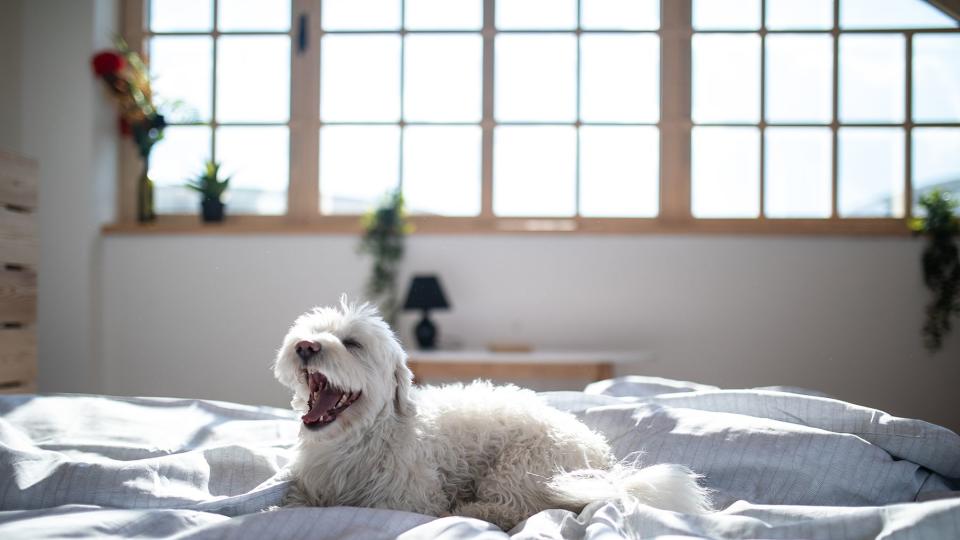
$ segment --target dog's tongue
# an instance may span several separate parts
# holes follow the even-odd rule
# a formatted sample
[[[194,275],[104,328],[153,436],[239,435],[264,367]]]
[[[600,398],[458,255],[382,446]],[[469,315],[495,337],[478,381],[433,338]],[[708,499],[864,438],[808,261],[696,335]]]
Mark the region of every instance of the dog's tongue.
[[[302,416],[302,421],[306,423],[314,423],[319,421],[321,417],[325,415],[327,411],[333,408],[343,394],[333,389],[328,386],[316,392],[316,397],[313,402],[313,406],[306,414]]]

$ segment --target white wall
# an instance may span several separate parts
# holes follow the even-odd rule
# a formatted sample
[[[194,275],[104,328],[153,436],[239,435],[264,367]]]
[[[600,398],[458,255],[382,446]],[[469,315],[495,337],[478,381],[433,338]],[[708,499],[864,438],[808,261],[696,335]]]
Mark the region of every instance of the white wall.
[[[21,62],[22,53],[21,46],[21,0],[2,0],[0,4],[0,150],[21,153],[21,106],[22,102],[21,83],[22,79]]]
[[[100,271],[101,258],[99,230],[105,207],[113,206],[113,197],[106,196],[115,184],[116,145],[114,112],[90,70],[90,57],[95,50],[108,45],[116,27],[116,3],[112,0],[33,0],[22,2],[22,79],[21,140],[23,153],[38,160],[40,168],[39,207],[40,260],[38,309],[39,385],[43,391],[97,392],[102,386],[99,379]]]
[[[477,346],[492,340],[520,340],[547,347],[649,349],[657,358],[641,372],[727,386],[794,385],[818,389],[848,400],[960,428],[960,333],[953,334],[942,352],[932,358],[923,351],[919,332],[926,296],[919,275],[920,240],[906,239],[680,237],[416,236],[410,240],[405,272],[439,272],[455,309],[435,314],[443,335]],[[334,302],[341,292],[359,293],[368,265],[355,254],[356,239],[342,236],[172,237],[111,237],[106,240],[104,266],[104,347],[105,390],[110,393],[191,396],[280,405],[288,399],[268,371],[274,350],[294,317],[314,305]],[[416,318],[408,315],[400,324],[405,335]]]

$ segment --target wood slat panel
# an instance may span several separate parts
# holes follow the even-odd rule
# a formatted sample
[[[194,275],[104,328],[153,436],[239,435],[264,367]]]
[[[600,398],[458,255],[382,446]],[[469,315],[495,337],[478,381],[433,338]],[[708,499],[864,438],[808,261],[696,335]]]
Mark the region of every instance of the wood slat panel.
[[[37,203],[37,183],[38,167],[34,161],[8,153],[0,152],[0,205],[11,205],[19,208],[34,209]]]
[[[0,323],[14,323],[31,324],[36,321],[37,311],[37,277],[34,271],[28,269],[20,270],[10,270],[0,269]]]
[[[33,384],[36,374],[36,365],[35,360],[37,347],[34,329],[5,329],[0,331],[0,385],[15,382],[27,384]]]
[[[35,266],[38,261],[39,253],[37,239],[36,217],[34,214],[12,211],[6,208],[0,208],[0,263]]]
[[[31,382],[30,383],[7,386],[0,387],[0,394],[21,394],[36,393],[37,387],[35,383]]]

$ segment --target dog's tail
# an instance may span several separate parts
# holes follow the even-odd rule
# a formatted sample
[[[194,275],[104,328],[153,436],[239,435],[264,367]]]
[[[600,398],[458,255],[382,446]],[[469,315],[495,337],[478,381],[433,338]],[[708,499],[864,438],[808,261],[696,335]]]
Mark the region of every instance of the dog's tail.
[[[625,505],[639,502],[661,509],[689,514],[702,514],[712,511],[709,491],[699,484],[700,476],[681,465],[661,464],[640,468],[629,464],[619,463],[606,470],[586,469],[559,473],[547,484],[556,502],[567,507],[579,508],[594,501],[618,501]]]

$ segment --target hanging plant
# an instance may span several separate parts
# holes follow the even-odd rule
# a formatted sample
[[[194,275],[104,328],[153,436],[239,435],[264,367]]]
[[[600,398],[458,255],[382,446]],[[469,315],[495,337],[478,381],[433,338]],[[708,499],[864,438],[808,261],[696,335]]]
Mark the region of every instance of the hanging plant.
[[[956,241],[960,228],[955,212],[959,202],[949,193],[938,190],[934,190],[920,198],[919,204],[926,212],[926,217],[912,220],[910,225],[915,234],[927,236],[929,242],[922,253],[922,266],[924,282],[933,295],[926,308],[926,320],[922,330],[927,351],[936,352],[941,348],[944,338],[950,333],[953,317],[960,313],[960,258]]]
[[[370,254],[373,258],[372,270],[366,285],[366,293],[369,300],[378,303],[383,318],[393,326],[399,309],[399,297],[397,280],[399,269],[404,253],[404,237],[413,230],[407,221],[402,194],[398,189],[385,195],[379,206],[362,216],[364,232],[359,248],[360,253]]]

